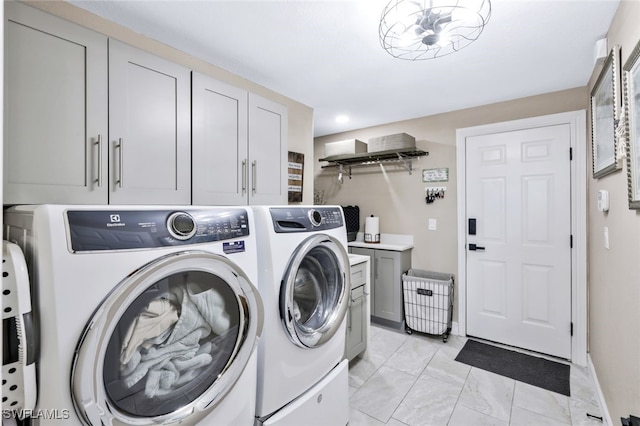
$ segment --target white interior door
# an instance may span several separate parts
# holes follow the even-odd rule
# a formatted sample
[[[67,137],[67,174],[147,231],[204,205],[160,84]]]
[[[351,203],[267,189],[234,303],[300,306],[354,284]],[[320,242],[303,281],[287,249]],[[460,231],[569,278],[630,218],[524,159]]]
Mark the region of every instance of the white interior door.
[[[571,358],[571,227],[570,124],[563,124],[466,138],[466,181],[467,247],[466,266],[467,334],[486,339],[565,358]],[[474,236],[468,219],[475,219],[476,231]]]

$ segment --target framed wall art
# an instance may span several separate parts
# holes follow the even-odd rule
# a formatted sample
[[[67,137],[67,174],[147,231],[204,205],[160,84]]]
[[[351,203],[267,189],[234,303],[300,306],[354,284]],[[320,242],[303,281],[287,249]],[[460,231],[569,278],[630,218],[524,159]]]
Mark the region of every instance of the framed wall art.
[[[297,203],[302,202],[303,190],[304,160],[304,154],[288,151],[288,203]]]
[[[627,171],[628,191],[629,209],[640,209],[640,42],[639,40],[634,49],[623,67],[623,97],[626,115],[627,157]]]
[[[601,178],[621,168],[616,158],[618,137],[615,131],[618,107],[620,101],[619,66],[620,47],[615,45],[605,60],[602,70],[591,93],[591,113],[593,168],[593,178]]]
[[[444,182],[448,181],[448,168],[436,168],[432,169],[422,169],[422,182]]]

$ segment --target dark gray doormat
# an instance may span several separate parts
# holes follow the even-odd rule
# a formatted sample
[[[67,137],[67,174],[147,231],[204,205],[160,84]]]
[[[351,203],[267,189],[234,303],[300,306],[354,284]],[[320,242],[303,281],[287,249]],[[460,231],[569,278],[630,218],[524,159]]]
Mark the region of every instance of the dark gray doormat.
[[[510,378],[557,393],[570,396],[570,366],[557,362],[486,344],[469,339],[456,358],[456,361]]]

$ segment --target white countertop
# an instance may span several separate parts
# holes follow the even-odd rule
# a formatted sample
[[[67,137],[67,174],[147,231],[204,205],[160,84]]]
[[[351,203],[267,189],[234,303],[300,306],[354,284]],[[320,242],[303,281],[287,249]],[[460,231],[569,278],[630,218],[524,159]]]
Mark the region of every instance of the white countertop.
[[[408,250],[414,248],[414,239],[413,235],[397,234],[380,234],[380,243],[368,243],[364,242],[364,233],[358,232],[357,236],[355,241],[348,242],[348,247],[355,247],[377,249],[381,250],[402,251]]]
[[[353,266],[363,262],[369,261],[370,257],[365,255],[353,254],[350,253],[348,256],[349,256],[350,266]]]

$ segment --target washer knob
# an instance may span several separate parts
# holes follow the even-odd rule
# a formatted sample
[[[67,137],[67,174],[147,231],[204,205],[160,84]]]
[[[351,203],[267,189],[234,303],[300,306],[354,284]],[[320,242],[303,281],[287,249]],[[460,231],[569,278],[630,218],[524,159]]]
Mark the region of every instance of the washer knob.
[[[179,240],[187,240],[194,236],[197,230],[196,223],[192,216],[184,212],[175,212],[168,217],[167,226],[170,235]]]
[[[322,216],[320,212],[316,210],[310,210],[309,213],[309,218],[311,222],[312,225],[316,227],[321,225],[322,220]]]

